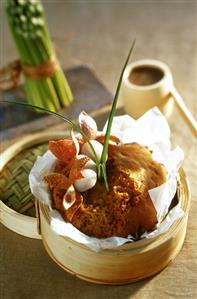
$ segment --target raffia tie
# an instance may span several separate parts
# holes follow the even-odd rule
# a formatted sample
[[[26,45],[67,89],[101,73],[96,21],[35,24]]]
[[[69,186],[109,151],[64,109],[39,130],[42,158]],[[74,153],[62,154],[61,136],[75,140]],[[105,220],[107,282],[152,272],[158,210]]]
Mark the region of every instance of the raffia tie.
[[[55,73],[59,68],[59,63],[54,54],[48,61],[42,64],[35,66],[30,66],[23,64],[22,64],[20,60],[17,60],[8,64],[7,66],[1,69],[0,70],[0,92],[8,90],[12,88],[16,88],[19,84],[19,81],[21,73],[23,72],[25,76],[26,76],[35,80],[41,80],[45,79],[54,75]]]
[[[36,80],[40,80],[45,79],[54,75],[54,73],[58,70],[59,66],[59,64],[55,56],[51,56],[51,58],[45,63],[34,67],[22,64],[22,69],[24,74],[29,77]]]

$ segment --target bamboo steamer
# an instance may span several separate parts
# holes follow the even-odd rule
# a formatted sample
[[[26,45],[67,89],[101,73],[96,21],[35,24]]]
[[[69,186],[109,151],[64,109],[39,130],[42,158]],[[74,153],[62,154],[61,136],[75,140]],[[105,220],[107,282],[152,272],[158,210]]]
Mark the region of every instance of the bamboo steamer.
[[[19,213],[10,208],[0,201],[1,217],[1,222],[8,228],[24,236],[40,239],[41,238],[48,253],[53,260],[61,267],[68,272],[82,279],[96,283],[114,285],[127,283],[137,281],[156,274],[168,265],[177,255],[181,249],[184,241],[186,231],[190,199],[189,183],[182,168],[179,173],[178,186],[178,195],[181,206],[185,213],[183,218],[177,220],[166,233],[152,239],[141,240],[133,243],[128,243],[114,249],[101,251],[97,253],[78,243],[68,238],[57,235],[50,227],[50,223],[49,208],[40,202],[36,201],[37,218],[29,217]],[[28,136],[11,146],[0,155],[0,171],[2,171],[8,162],[16,155],[22,151],[36,145],[41,144],[49,140],[54,139],[65,138],[65,132],[53,132],[47,133],[44,132]]]
[[[34,217],[27,216],[15,211],[9,207],[0,200],[1,223],[11,230],[21,235],[28,237],[38,239],[42,239],[38,232],[37,219]],[[4,167],[6,167],[7,163],[13,159],[16,155],[20,153],[24,150],[29,149],[34,146],[44,143],[51,139],[57,139],[65,137],[65,132],[49,132],[51,133],[40,132],[42,133],[32,134],[23,138],[19,141],[12,145],[7,149],[0,155],[0,172],[4,171]]]
[[[84,280],[100,284],[116,285],[120,284],[124,284],[140,280],[154,275],[166,267],[177,255],[181,250],[184,240],[186,231],[190,199],[189,183],[182,168],[179,173],[178,186],[178,196],[181,206],[185,213],[183,217],[174,222],[168,231],[159,236],[152,239],[147,239],[125,244],[112,250],[104,250],[98,253],[91,250],[85,246],[65,237],[56,234],[50,227],[50,223],[49,208],[45,205],[39,202],[38,206],[40,227],[43,242],[46,249],[51,258],[61,267],[68,272]]]

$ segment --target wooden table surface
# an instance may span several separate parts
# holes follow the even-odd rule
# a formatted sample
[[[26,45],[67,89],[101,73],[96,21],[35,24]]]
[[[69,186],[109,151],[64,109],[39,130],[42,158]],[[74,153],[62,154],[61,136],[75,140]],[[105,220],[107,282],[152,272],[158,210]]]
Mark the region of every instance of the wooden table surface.
[[[98,76],[113,94],[122,65],[132,39],[136,36],[137,42],[132,60],[147,58],[159,59],[167,63],[172,71],[175,85],[180,92],[191,112],[197,117],[197,87],[196,83],[197,73],[197,2],[193,0],[184,1],[180,0],[162,1],[86,1],[44,1],[48,22],[60,61],[65,68],[86,64],[92,65]],[[58,267],[47,255],[40,241],[24,238],[10,231],[1,225],[1,298],[5,299],[10,298],[67,298],[89,298],[93,299],[102,298],[138,298],[197,298],[197,168],[197,143],[178,111],[175,108],[169,120],[172,133],[172,140],[173,146],[178,145],[185,151],[184,169],[190,182],[192,197],[186,239],[181,253],[166,269],[156,276],[141,282],[123,286],[100,286],[82,281],[68,274]],[[17,57],[16,51],[8,30],[2,4],[6,1],[2,0],[0,12],[1,32],[1,51],[0,60],[1,66]],[[102,122],[105,116],[101,116],[98,121]],[[6,146],[14,141],[10,140]]]

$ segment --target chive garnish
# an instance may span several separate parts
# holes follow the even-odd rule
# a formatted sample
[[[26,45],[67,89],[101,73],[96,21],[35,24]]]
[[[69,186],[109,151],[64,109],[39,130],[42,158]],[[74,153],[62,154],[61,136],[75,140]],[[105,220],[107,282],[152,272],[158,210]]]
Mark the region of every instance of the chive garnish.
[[[134,40],[129,51],[128,55],[122,70],[121,73],[117,87],[113,102],[108,121],[108,123],[105,137],[103,149],[100,164],[100,173],[99,171],[100,179],[102,179],[103,178],[105,183],[106,189],[109,190],[107,179],[106,167],[108,148],[110,137],[111,129],[113,121],[114,116],[116,112],[116,107],[120,90],[121,85],[124,72],[126,67],[129,60],[135,44],[135,40]]]

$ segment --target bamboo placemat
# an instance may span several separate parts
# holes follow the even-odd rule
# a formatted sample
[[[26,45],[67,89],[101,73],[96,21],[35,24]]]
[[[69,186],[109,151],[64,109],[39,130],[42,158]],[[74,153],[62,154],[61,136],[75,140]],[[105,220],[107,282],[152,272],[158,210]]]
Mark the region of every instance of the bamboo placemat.
[[[8,162],[0,173],[0,194],[1,194],[0,198],[7,206],[20,213],[29,216],[34,217],[36,216],[34,204],[34,198],[30,191],[28,177],[31,169],[38,155],[42,155],[46,151],[47,147],[47,143],[38,145],[34,146],[31,148],[23,150]]]

